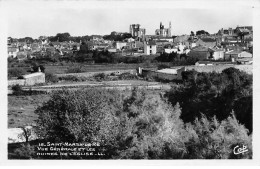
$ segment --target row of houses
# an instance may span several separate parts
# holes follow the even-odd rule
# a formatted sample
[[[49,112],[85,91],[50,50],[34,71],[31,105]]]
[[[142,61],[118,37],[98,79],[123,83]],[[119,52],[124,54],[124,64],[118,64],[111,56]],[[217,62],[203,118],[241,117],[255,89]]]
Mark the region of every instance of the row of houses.
[[[242,55],[246,52],[252,50],[253,42],[252,36],[253,30],[251,26],[238,27],[234,29],[231,28],[227,29],[220,29],[217,34],[207,35],[183,35],[175,37],[171,37],[171,24],[169,24],[169,28],[165,28],[160,22],[160,29],[156,30],[155,35],[145,35],[145,29],[140,28],[140,24],[134,24],[130,25],[130,34],[133,36],[122,41],[115,41],[105,40],[100,36],[92,36],[92,39],[86,42],[88,46],[89,50],[97,50],[102,51],[106,50],[113,53],[118,53],[124,56],[129,55],[137,56],[142,55],[158,55],[164,52],[166,53],[170,53],[174,52],[179,54],[183,54],[200,59],[212,59],[216,60],[221,59],[231,59],[233,58],[229,52],[233,51],[233,52],[237,53],[245,51]],[[83,43],[70,42],[48,42],[47,38],[42,38],[39,43],[33,43],[31,44],[26,42],[13,44],[9,45],[8,50],[8,57],[13,57],[24,58],[25,55],[33,55],[34,52],[44,52],[59,53],[57,54],[62,55],[80,50],[80,45]],[[125,33],[116,32],[112,32],[111,35],[122,35]]]
[[[192,48],[192,49],[188,54],[189,57],[191,57],[195,58],[199,60],[223,60],[235,62],[240,62],[240,59],[245,59],[246,57],[249,63],[250,59],[252,62],[253,55],[250,53],[246,51],[240,50],[226,50],[222,48],[218,48],[216,47],[210,48],[203,46],[199,46]],[[245,63],[244,61],[243,63]]]

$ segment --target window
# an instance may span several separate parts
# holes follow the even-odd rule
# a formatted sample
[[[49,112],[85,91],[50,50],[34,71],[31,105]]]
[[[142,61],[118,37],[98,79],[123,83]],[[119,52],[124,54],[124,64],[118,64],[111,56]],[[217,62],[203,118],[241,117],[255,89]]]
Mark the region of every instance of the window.
[[[152,48],[151,44],[150,47],[151,48]]]
[[[150,50],[150,54],[152,54],[152,50]]]

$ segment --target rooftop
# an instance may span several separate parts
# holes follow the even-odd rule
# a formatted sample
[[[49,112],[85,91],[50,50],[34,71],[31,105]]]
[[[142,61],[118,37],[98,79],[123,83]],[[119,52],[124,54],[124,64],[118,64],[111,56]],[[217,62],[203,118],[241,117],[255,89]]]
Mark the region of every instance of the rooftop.
[[[216,42],[216,40],[211,38],[202,38],[200,39],[204,42]]]
[[[201,51],[206,52],[210,49],[209,48],[202,46],[195,46],[195,47],[190,50],[193,51],[200,51],[203,52]]]
[[[177,74],[177,69],[166,68],[166,69],[157,70],[157,72],[165,73],[172,74]]]
[[[148,40],[147,45],[156,45],[155,41],[149,41]]]
[[[23,77],[24,79],[29,78],[35,77],[36,76],[40,76],[44,74],[45,73],[40,72],[36,72],[31,74],[25,75],[23,75]]]
[[[236,50],[232,51],[234,50],[226,52],[226,54],[239,54],[243,51]]]

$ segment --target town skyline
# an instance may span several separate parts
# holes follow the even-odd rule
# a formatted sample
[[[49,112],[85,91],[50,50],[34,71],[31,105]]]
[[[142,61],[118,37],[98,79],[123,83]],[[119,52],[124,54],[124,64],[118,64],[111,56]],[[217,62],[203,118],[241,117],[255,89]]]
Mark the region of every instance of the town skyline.
[[[253,8],[249,6],[243,6],[243,14],[240,10],[242,7],[234,5],[235,10],[231,12],[230,8],[224,7],[220,10],[217,8],[211,8],[207,9],[203,8],[167,8],[165,5],[158,8],[152,6],[148,8],[135,8],[123,6],[115,7],[105,7],[89,6],[85,8],[77,9],[74,7],[59,7],[55,4],[49,8],[44,3],[40,5],[36,3],[33,3],[28,6],[23,5],[22,9],[18,4],[13,7],[16,12],[11,12],[7,10],[7,20],[8,29],[7,36],[15,38],[31,37],[35,39],[41,36],[54,36],[58,33],[68,32],[72,36],[99,35],[109,35],[112,31],[121,32],[129,32],[129,26],[132,24],[140,24],[142,28],[146,28],[146,35],[155,35],[155,30],[159,28],[160,22],[167,28],[169,27],[169,22],[171,22],[172,28],[172,35],[177,35],[190,34],[191,31],[195,32],[199,30],[204,30],[212,34],[217,33],[220,28],[234,28],[238,26],[253,26]]]

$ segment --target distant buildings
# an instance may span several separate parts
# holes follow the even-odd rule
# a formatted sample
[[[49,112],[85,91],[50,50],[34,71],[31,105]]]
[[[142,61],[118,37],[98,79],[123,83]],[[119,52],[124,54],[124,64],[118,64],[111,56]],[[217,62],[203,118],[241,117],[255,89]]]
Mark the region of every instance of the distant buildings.
[[[138,38],[139,40],[143,40],[145,35],[146,31],[145,29],[140,27],[140,24],[131,24],[130,26],[129,33],[133,36],[131,37]]]
[[[124,47],[128,44],[125,42],[115,42],[115,44],[114,44],[116,49],[118,50],[122,50],[123,48]]]
[[[210,55],[213,60],[223,60],[224,58],[224,50],[221,48],[213,47],[215,48],[209,48]]]
[[[12,39],[10,36],[7,40],[8,46],[8,57],[12,57],[21,60],[32,57],[43,56],[58,54],[64,56],[74,54],[78,51],[87,48],[87,50],[109,51],[117,54],[123,56],[155,55],[164,53],[164,52],[169,54],[173,52],[179,55],[184,54],[188,56],[184,58],[192,57],[201,60],[234,60],[240,59],[242,64],[251,59],[242,59],[245,58],[252,58],[253,44],[253,26],[237,26],[235,29],[231,28],[225,29],[221,28],[216,34],[193,35],[188,35],[172,36],[171,27],[171,22],[169,22],[169,26],[167,29],[160,21],[160,28],[155,30],[155,35],[146,35],[146,29],[141,28],[140,24],[131,24],[129,28],[129,33],[123,32],[111,32],[111,35],[105,35],[108,37],[97,35],[93,35],[84,42],[82,44],[80,37],[76,37],[64,42],[49,42],[48,37],[42,36],[37,40],[32,41]],[[76,40],[74,42],[70,40]]]
[[[155,31],[155,35],[159,35],[163,37],[171,37],[171,22],[169,22],[169,28],[164,28],[164,24],[163,26],[161,21],[160,24],[160,29],[156,29]]]
[[[238,26],[234,29],[230,28],[226,29],[221,28],[218,32],[217,35],[219,41],[223,43],[230,44],[232,44],[240,42],[244,42],[251,43],[249,42],[253,41],[253,27],[251,26]]]

